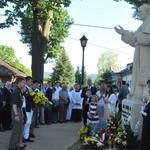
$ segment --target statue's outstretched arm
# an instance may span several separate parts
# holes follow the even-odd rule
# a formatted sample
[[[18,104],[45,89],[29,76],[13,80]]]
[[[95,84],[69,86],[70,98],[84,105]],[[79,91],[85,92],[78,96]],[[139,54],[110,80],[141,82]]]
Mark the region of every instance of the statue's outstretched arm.
[[[126,31],[123,29],[123,27],[121,27],[120,25],[118,27],[115,26],[114,29],[115,29],[115,31],[119,34],[121,34],[122,35],[125,34]],[[118,27],[120,27],[118,28]]]

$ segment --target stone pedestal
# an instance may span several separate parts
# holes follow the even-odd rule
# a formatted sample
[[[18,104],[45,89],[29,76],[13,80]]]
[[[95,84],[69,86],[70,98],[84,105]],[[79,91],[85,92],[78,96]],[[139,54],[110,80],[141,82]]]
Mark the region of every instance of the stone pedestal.
[[[143,105],[142,102],[130,100],[124,99],[122,102],[122,121],[123,125],[126,121],[130,121],[131,127],[134,132],[135,126],[136,125],[138,121],[140,121],[140,125],[138,131],[138,140],[142,139],[141,138],[142,128],[142,123],[143,119],[140,113],[141,107]]]

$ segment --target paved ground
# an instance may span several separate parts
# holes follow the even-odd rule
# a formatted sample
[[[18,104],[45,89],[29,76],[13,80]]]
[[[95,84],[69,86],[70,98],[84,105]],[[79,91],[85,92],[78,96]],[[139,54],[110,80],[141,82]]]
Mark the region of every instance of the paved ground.
[[[38,130],[36,127],[35,131],[36,139],[35,137],[35,142],[31,143],[27,143],[27,145],[26,150],[65,150],[76,141],[78,140],[77,130],[83,125],[80,123],[76,123],[68,122],[70,123],[66,123],[60,124],[61,123],[56,124],[41,126],[40,127]],[[8,150],[9,139],[10,137],[11,131],[7,131],[5,132],[0,132],[0,150]]]

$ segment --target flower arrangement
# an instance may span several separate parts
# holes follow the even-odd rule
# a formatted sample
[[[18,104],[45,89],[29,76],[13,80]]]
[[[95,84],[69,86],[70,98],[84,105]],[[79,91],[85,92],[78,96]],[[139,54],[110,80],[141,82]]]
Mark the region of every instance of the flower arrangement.
[[[84,145],[86,145],[90,148],[94,149],[101,148],[105,145],[95,137],[88,137],[84,139]]]
[[[30,93],[31,98],[32,96],[32,100],[35,106],[49,106],[53,104],[46,98],[48,97],[44,97],[46,96],[41,92],[37,92],[33,91],[31,92]]]
[[[121,128],[120,131],[119,130],[115,138],[115,144],[118,148],[119,146],[119,149],[123,149],[127,147],[127,132],[125,131]]]
[[[91,127],[92,126],[89,125],[85,126],[83,128],[83,126],[79,129],[78,134],[80,140],[83,141],[84,141],[85,138],[90,136],[91,134]]]
[[[110,148],[112,149],[116,147],[120,149],[121,150],[125,149],[132,150],[134,149],[135,142],[137,138],[137,135],[135,135],[135,132],[131,129],[130,122],[128,122],[123,126],[125,127],[121,127],[121,115],[120,113],[116,113],[114,116],[110,116],[110,120],[107,121],[107,127],[102,129],[96,133],[95,133],[89,125],[81,128],[78,133],[79,133],[79,140],[83,142],[83,146],[84,146],[95,149],[103,149]],[[137,122],[136,128],[137,130],[137,126],[140,124],[138,123]]]
[[[78,132],[79,138],[80,141],[83,142],[83,146],[87,148],[86,149],[90,148],[89,149],[93,148],[91,149],[96,149],[102,147],[104,144],[99,140],[100,138],[98,134],[99,133],[95,133],[93,132],[91,124],[87,124],[89,125],[83,126],[81,127]]]

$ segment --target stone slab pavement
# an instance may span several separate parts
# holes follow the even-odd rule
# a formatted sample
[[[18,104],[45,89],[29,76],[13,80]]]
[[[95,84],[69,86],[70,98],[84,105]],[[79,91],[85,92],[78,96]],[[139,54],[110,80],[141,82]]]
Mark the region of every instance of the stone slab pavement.
[[[31,143],[28,142],[25,150],[65,150],[71,145],[78,140],[78,136],[77,133],[79,129],[82,125],[82,123],[81,123],[67,122],[69,123],[64,123],[60,124],[60,123],[48,125],[41,125],[40,128],[35,128],[35,130],[34,132],[36,137],[35,140],[34,138],[35,142]],[[2,132],[0,132],[0,150],[8,150],[9,141],[11,132],[11,129],[10,131]]]

